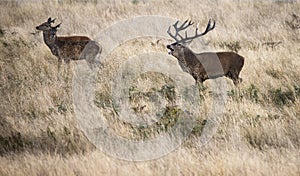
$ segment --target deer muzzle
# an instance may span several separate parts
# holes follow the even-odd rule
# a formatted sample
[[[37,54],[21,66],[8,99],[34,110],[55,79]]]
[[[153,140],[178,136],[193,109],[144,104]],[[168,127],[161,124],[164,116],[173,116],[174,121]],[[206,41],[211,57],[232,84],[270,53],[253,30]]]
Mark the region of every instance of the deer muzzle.
[[[174,49],[173,49],[172,45],[167,45],[167,49],[171,50],[167,53],[173,55],[173,53]]]

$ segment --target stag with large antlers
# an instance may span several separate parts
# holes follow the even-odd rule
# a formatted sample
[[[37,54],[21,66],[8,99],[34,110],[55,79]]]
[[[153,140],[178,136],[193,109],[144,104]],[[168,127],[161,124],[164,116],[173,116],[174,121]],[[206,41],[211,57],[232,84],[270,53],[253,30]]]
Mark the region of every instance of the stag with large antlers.
[[[58,59],[58,70],[59,72],[63,59],[68,65],[71,60],[78,60],[85,59],[91,67],[94,64],[95,58],[101,51],[101,48],[96,42],[85,36],[68,36],[64,37],[60,36],[57,36],[57,30],[60,26],[61,24],[55,25],[57,26],[52,27],[51,24],[55,22],[55,19],[48,18],[48,20],[35,28],[38,30],[43,31],[43,38],[46,45],[48,46],[54,56],[55,55]]]
[[[185,32],[185,36],[183,36],[179,33],[194,24],[193,22],[186,20],[183,24],[179,26],[179,20],[173,26],[175,30],[175,34],[171,34],[171,25],[167,32],[176,42],[166,46],[170,50],[169,54],[170,54],[177,58],[179,64],[183,70],[193,76],[197,83],[203,83],[205,80],[224,76],[228,77],[234,81],[232,82],[236,85],[243,80],[238,76],[244,64],[244,58],[241,56],[233,52],[208,52],[196,54],[193,51],[186,47],[186,45],[191,43],[194,39],[203,36],[215,28],[215,21],[209,20],[209,21],[205,30],[203,33],[198,33],[198,29],[197,27],[194,36],[188,36],[187,32]]]

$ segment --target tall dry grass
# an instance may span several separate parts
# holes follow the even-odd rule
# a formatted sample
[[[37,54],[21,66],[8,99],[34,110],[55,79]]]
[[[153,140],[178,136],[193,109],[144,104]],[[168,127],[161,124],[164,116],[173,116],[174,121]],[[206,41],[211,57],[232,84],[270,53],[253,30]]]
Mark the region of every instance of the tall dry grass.
[[[300,111],[299,100],[300,94],[299,29],[290,24],[297,26],[292,14],[299,16],[300,1],[281,2],[277,1],[239,1],[227,0],[205,1],[164,1],[158,0],[146,1],[81,1],[43,1],[38,4],[34,1],[0,2],[0,46],[1,50],[0,59],[0,175],[150,175],[300,175]],[[74,112],[72,96],[72,72],[61,75],[62,79],[57,80],[57,60],[43,42],[41,33],[35,33],[35,26],[43,22],[50,16],[63,23],[58,35],[85,35],[95,38],[100,31],[121,20],[141,15],[160,15],[183,20],[189,18],[204,26],[210,17],[217,20],[217,28],[204,37],[213,51],[234,50],[246,58],[244,67],[241,73],[244,82],[236,89],[226,77],[229,86],[227,91],[228,97],[223,118],[217,132],[211,141],[204,148],[199,148],[199,136],[205,119],[199,118],[193,133],[182,146],[171,153],[159,159],[143,162],[127,162],[109,156],[95,149],[78,127]],[[104,113],[107,119],[112,121],[111,126],[117,133],[126,137],[138,139],[157,136],[149,131],[140,131],[127,124],[117,121],[117,111],[111,102],[111,87],[110,82],[118,72],[119,68],[130,56],[146,51],[168,52],[165,47],[171,40],[152,38],[145,38],[125,42],[110,54],[98,74],[96,97],[96,103],[100,111]],[[136,94],[132,94],[132,108],[138,108],[142,104],[147,104],[147,93],[157,93],[153,90],[162,90],[163,85],[173,83],[163,75],[150,73],[136,79],[132,84]],[[201,102],[201,117],[205,117],[210,111],[212,102],[210,88],[211,79],[199,90]],[[191,45],[193,50],[198,51],[204,46]],[[173,67],[179,66],[174,58]],[[85,64],[80,61],[70,65]],[[151,109],[146,110],[138,113],[148,113]],[[176,112],[169,117],[176,116]],[[276,42],[281,42],[276,47]]]

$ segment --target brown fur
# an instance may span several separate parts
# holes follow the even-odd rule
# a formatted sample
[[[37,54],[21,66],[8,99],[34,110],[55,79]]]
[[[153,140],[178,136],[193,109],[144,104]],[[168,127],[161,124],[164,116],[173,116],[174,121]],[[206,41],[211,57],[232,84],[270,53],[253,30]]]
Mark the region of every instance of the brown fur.
[[[201,83],[208,79],[224,76],[228,77],[234,81],[232,82],[236,85],[243,80],[238,76],[244,64],[244,58],[241,56],[233,52],[216,52],[218,53],[210,52],[196,54],[186,47],[182,45],[177,43],[170,44],[166,47],[171,50],[169,53],[176,57],[182,69],[186,72],[192,75],[196,81]]]
[[[59,52],[58,57],[59,57],[64,60],[68,63],[71,60],[76,60],[87,59],[86,55],[95,56],[100,49],[98,45],[93,41],[87,37],[83,36],[72,36],[70,37],[56,37],[55,44],[59,49]]]

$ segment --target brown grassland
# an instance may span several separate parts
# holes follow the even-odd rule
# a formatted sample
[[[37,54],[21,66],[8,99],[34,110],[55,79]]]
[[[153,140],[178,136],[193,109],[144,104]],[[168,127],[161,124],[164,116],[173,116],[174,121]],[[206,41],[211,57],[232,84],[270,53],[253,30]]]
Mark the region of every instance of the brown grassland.
[[[7,1],[0,1],[0,175],[173,175],[300,175],[300,21],[300,1],[265,1],[205,0],[201,1],[193,0],[107,0]],[[216,28],[205,36],[205,44],[215,51],[235,51],[245,57],[245,65],[241,72],[243,82],[236,88],[228,78],[223,78],[228,84],[225,112],[217,132],[207,145],[203,147],[198,146],[200,136],[206,116],[213,105],[210,87],[211,80],[206,81],[199,91],[201,114],[190,136],[180,147],[166,155],[154,160],[135,162],[121,160],[110,156],[98,150],[88,140],[78,126],[75,116],[72,96],[72,80],[74,67],[79,64],[85,64],[85,61],[71,62],[70,70],[60,73],[61,78],[57,80],[57,58],[53,56],[43,41],[42,34],[35,31],[35,27],[45,21],[48,17],[57,18],[56,24],[62,22],[58,35],[84,35],[94,38],[102,30],[119,21],[142,15],[158,15],[183,20],[188,18],[200,24],[199,28],[203,29],[210,17],[214,18],[217,22]],[[143,129],[118,121],[118,108],[112,103],[111,82],[122,65],[130,56],[149,51],[167,53],[166,45],[170,44],[172,40],[149,37],[126,41],[112,52],[104,62],[98,73],[95,104],[104,115],[114,131],[121,136],[137,140],[145,140],[158,136],[174,124],[180,110],[173,105],[165,109],[164,117],[158,126],[163,126],[167,128],[157,128]],[[174,104],[177,89],[171,86],[172,81],[162,74],[154,73],[147,73],[134,80],[129,91],[129,97],[132,108],[137,114],[150,114],[156,109],[148,104],[153,94]],[[169,62],[179,70],[178,62],[174,58]],[[201,46],[194,46],[193,50],[201,52]]]

